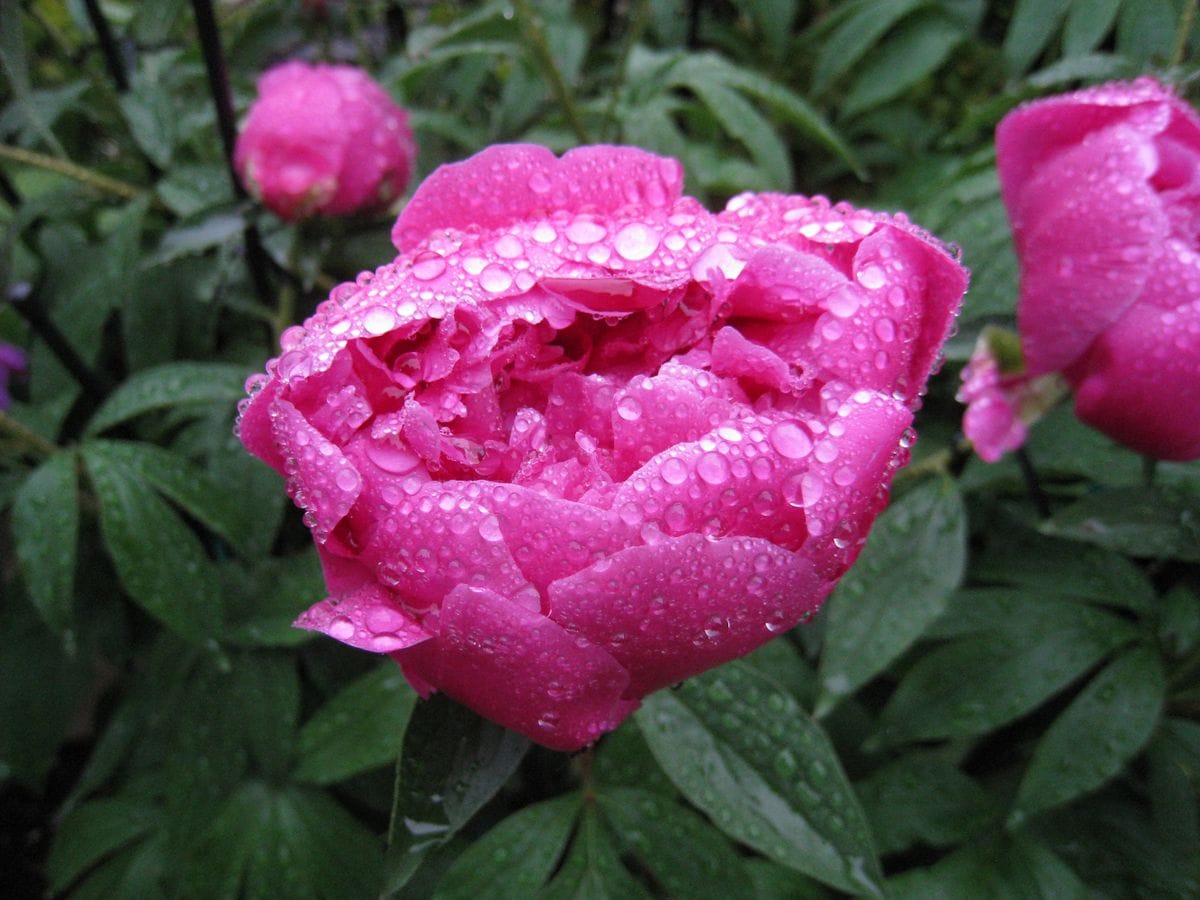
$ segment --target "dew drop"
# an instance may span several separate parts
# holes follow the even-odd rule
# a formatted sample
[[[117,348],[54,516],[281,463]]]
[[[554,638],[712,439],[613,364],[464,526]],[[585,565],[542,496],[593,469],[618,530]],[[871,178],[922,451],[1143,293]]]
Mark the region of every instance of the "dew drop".
[[[412,273],[417,279],[426,281],[434,279],[443,273],[446,267],[446,261],[442,256],[434,251],[425,251],[417,256],[412,262]]]
[[[781,456],[790,459],[802,459],[811,452],[813,445],[809,435],[798,422],[786,421],[777,424],[772,428],[769,437],[771,445]]]
[[[378,336],[387,333],[396,325],[396,319],[393,312],[385,308],[376,306],[368,310],[363,318],[363,328],[369,334]]]

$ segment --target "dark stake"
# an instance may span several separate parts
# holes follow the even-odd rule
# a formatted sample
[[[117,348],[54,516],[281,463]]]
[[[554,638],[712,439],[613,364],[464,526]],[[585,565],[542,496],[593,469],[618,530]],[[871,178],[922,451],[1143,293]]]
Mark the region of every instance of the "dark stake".
[[[118,47],[108,23],[100,8],[98,0],[84,0],[88,17],[97,35],[107,68],[118,92],[125,93],[129,88],[129,81]]]
[[[1047,519],[1052,515],[1051,507],[1047,496],[1042,489],[1038,475],[1026,448],[1022,447],[1016,450],[1014,454],[1026,483],[1029,494],[1035,505],[1040,518]]]
[[[235,168],[233,159],[236,136],[236,124],[222,46],[211,0],[192,0],[192,6],[205,63],[210,91],[216,112],[218,127],[224,149],[229,176],[236,196],[245,200],[248,195]],[[269,305],[273,297],[268,274],[269,261],[255,225],[248,223],[243,234],[247,263],[256,294],[260,302]]]
[[[25,281],[8,287],[7,296],[13,307],[29,324],[32,329],[47,345],[56,357],[69,372],[89,397],[98,402],[103,400],[113,387],[108,379],[97,373],[82,359],[68,340],[48,316],[36,298],[31,285]]]

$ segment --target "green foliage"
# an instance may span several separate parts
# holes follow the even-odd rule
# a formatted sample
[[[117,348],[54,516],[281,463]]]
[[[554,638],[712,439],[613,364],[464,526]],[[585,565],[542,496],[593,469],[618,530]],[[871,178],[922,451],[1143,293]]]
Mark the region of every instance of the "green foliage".
[[[243,450],[232,430],[245,382],[336,283],[387,260],[391,215],[296,225],[279,222],[232,187],[189,2],[101,2],[130,88],[117,90],[85,3],[0,0],[0,268],[7,291],[45,321],[37,327],[0,302],[0,339],[30,352],[0,426],[0,847],[22,849],[0,865],[15,897],[755,897],[1196,896],[1200,894],[1200,476],[1196,462],[1153,467],[1077,421],[1066,404],[1035,424],[1026,450],[1049,514],[1043,516],[1015,459],[989,466],[960,457],[957,375],[981,327],[1013,322],[1019,277],[991,139],[999,119],[1024,100],[1102,80],[1156,73],[1196,100],[1198,27],[1190,0],[902,0],[573,3],[568,0],[215,4],[235,111],[244,114],[262,68],[285,57],[357,62],[409,109],[419,143],[418,177],[498,141],[535,140],[561,151],[584,141],[629,142],[683,161],[689,191],[711,206],[745,190],[798,191],[906,213],[960,251],[972,286],[919,420],[917,454],[859,557],[815,620],[738,661],[648,698],[633,720],[574,758],[537,748],[439,696],[420,701],[396,665],[291,627],[302,610],[326,597],[321,562],[280,478]]]

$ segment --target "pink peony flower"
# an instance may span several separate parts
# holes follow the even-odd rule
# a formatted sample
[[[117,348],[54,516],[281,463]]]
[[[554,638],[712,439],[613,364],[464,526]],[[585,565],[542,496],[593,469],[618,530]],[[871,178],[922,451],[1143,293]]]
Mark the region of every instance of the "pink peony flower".
[[[252,193],[283,219],[296,220],[316,214],[342,215],[382,208],[401,194],[409,179],[416,151],[406,114],[367,73],[354,67],[286,62],[267,71],[258,81],[258,97],[250,109],[235,148],[235,166]]]
[[[0,341],[0,411],[7,410],[11,405],[12,400],[8,390],[9,380],[13,373],[22,373],[26,370],[28,361],[25,351],[13,345]]]
[[[336,289],[304,326],[285,333],[282,355],[249,382],[239,428],[246,447],[283,473],[317,541],[330,595],[297,622],[364,650],[392,654],[419,692],[436,689],[549,747],[574,750],[616,726],[646,694],[746,653],[812,614],[857,555],[912,439],[911,419],[965,288],[967,274],[940,244],[905,219],[796,196],[743,194],[716,215],[682,193],[680,164],[629,147],[583,147],[558,158],[540,146],[498,146],[432,173],[405,209],[392,232],[400,252],[395,261]]]
[[[1026,374],[1016,334],[987,326],[981,334],[967,364],[961,372],[962,384],[955,398],[968,406],[963,418],[963,432],[981,458],[988,463],[996,463],[1005,453],[1022,447],[1028,435],[1028,427],[1059,401],[1065,392],[1057,375],[1034,377]]]
[[[1030,375],[1061,371],[1074,389],[1076,412],[1082,421],[1136,450],[1166,460],[1200,459],[1200,116],[1160,83],[1146,77],[1132,83],[1113,83],[1032,103],[1006,116],[997,130],[998,170],[1021,264],[1021,293],[1017,319]]]

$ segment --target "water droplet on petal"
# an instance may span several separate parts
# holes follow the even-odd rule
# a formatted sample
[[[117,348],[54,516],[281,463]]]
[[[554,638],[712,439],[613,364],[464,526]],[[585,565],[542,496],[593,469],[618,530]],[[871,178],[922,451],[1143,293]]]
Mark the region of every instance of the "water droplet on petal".
[[[672,485],[679,485],[685,482],[688,476],[688,470],[686,465],[677,457],[671,457],[664,462],[660,470],[663,480]]]
[[[365,315],[363,321],[363,328],[369,334],[378,336],[386,333],[395,327],[396,321],[395,315],[391,310],[381,307],[372,307]]]
[[[446,267],[446,261],[442,256],[434,251],[424,251],[413,260],[412,267],[413,276],[420,280],[430,281],[443,273]]]
[[[769,439],[772,447],[782,456],[789,459],[800,459],[806,456],[811,452],[813,444],[811,439],[806,431],[799,423],[787,421],[776,424],[770,432]]]

